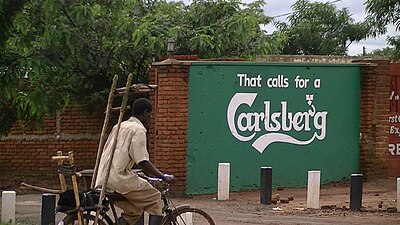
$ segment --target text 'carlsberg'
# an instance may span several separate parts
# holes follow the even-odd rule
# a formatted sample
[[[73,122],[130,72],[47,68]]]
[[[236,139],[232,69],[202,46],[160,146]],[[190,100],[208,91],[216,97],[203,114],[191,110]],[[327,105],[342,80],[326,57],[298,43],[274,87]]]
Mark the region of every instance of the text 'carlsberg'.
[[[242,105],[248,105],[250,108],[257,96],[257,93],[237,93],[232,97],[227,110],[227,121],[231,132],[234,137],[240,141],[244,142],[252,140],[258,132],[262,132],[262,128],[266,132],[254,141],[252,145],[255,149],[261,153],[272,143],[277,142],[287,143],[299,145],[307,145],[314,141],[314,139],[323,140],[326,136],[327,111],[318,112],[313,104],[313,95],[306,95],[305,103],[309,105],[309,109],[303,112],[299,111],[290,111],[288,101],[280,101],[280,111],[271,111],[271,101],[264,101],[264,112],[243,112],[237,113],[238,108]],[[297,132],[306,132],[311,134],[308,140],[300,140],[295,137],[293,132],[287,133],[293,130]],[[247,136],[241,135],[239,132],[245,133],[246,131]]]

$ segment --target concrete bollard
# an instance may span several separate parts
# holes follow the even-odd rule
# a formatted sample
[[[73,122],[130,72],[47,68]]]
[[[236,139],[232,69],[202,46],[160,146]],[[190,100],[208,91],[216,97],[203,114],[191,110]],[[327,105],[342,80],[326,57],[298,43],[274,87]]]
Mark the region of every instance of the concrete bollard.
[[[400,178],[397,178],[397,212],[400,212]]]
[[[229,199],[230,185],[230,163],[219,163],[218,166],[218,200],[227,200]]]
[[[308,171],[308,176],[307,195],[307,208],[318,209],[320,208],[320,171]]]
[[[2,194],[2,203],[1,220],[4,224],[5,223],[15,224],[15,216],[16,196],[16,192],[14,191],[3,191]]]
[[[272,167],[261,167],[260,189],[260,203],[263,204],[271,204],[272,192]]]
[[[41,225],[54,225],[55,223],[55,210],[56,200],[56,196],[55,194],[45,193],[43,195],[42,193],[42,198],[41,217]]]
[[[362,205],[362,201],[363,183],[363,174],[351,174],[351,178],[350,195],[350,210],[360,210]]]

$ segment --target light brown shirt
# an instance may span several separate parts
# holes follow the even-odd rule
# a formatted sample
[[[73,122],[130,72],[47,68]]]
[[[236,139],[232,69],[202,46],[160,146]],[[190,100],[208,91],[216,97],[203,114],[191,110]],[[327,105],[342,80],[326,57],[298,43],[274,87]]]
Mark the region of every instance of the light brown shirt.
[[[113,160],[108,181],[106,187],[114,190],[122,194],[125,194],[133,190],[141,189],[146,181],[135,174],[132,170],[134,164],[145,160],[149,161],[149,156],[146,143],[146,133],[147,131],[141,122],[136,117],[131,117],[130,119],[121,123]],[[99,166],[98,176],[96,182],[96,187],[103,185],[105,180],[107,165],[110,161],[111,153],[117,126],[114,126],[113,129],[108,138],[104,148]]]

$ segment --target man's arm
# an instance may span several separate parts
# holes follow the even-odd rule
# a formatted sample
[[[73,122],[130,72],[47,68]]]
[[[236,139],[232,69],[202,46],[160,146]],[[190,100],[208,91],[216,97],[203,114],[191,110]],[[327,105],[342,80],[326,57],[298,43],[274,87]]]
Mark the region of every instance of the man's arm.
[[[164,180],[169,182],[175,179],[174,178],[172,175],[166,174],[161,173],[150,161],[145,161],[147,160],[139,162],[139,166],[144,170],[145,174],[147,174]]]

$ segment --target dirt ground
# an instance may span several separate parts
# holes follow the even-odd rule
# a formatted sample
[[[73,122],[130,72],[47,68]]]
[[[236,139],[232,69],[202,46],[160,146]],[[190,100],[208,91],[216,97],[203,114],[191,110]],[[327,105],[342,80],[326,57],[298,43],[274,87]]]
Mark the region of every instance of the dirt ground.
[[[283,199],[294,198],[288,203],[280,203],[269,205],[260,204],[260,195],[259,191],[231,193],[229,201],[215,201],[216,195],[197,196],[187,199],[176,199],[196,207],[203,209],[209,213],[216,222],[217,225],[261,224],[277,224],[290,225],[299,224],[303,225],[310,224],[381,224],[389,225],[400,224],[400,213],[396,213],[396,178],[390,179],[382,179],[364,182],[363,186],[362,205],[363,207],[361,211],[354,212],[349,210],[350,194],[350,182],[344,182],[322,186],[320,192],[320,201],[321,209],[316,210],[306,209],[307,199],[307,188],[285,188],[282,190],[273,189],[273,196],[277,194]]]
[[[344,182],[322,186],[320,192],[320,201],[321,209],[314,210],[306,209],[306,198],[307,192],[306,188],[286,188],[273,190],[273,196],[279,193],[280,199],[294,199],[286,203],[280,203],[269,205],[260,204],[260,195],[259,191],[251,191],[230,193],[230,198],[226,201],[216,201],[216,195],[204,195],[198,196],[173,198],[176,205],[183,204],[189,204],[193,207],[203,209],[211,215],[217,225],[267,224],[298,225],[354,224],[382,224],[389,225],[400,224],[400,213],[396,213],[396,178],[373,180],[363,183],[362,211],[349,211],[350,189],[349,182]],[[17,181],[10,183],[4,180],[0,179],[0,190],[17,190],[17,197],[16,216],[18,221],[25,224],[40,224],[41,194],[33,194],[29,191],[18,189]],[[57,222],[62,218],[62,214],[57,215]]]

